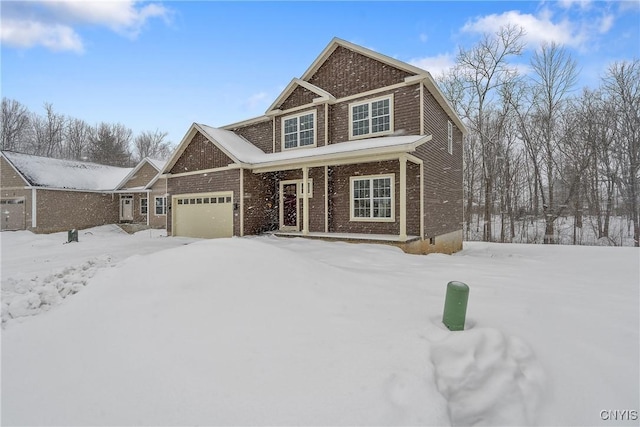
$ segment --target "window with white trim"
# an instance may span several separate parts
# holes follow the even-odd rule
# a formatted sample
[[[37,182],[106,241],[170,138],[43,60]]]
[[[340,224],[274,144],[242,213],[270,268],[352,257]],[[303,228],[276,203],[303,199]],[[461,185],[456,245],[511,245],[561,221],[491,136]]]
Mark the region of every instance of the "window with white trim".
[[[299,115],[284,117],[282,120],[282,133],[283,149],[289,149],[316,145],[315,120],[315,112],[308,112]]]
[[[351,189],[351,214],[350,216],[352,221],[394,221],[394,179],[393,175],[379,175],[381,176],[358,177],[350,177]]]
[[[166,197],[155,197],[155,214],[158,215],[166,215]]]
[[[453,152],[453,129],[452,122],[450,121],[448,121],[448,150],[449,154],[452,154]]]
[[[145,215],[148,213],[148,199],[146,198],[141,198],[140,201],[140,214]]]
[[[387,134],[393,132],[393,97],[379,98],[349,105],[350,123],[350,138],[355,139],[373,135]]]

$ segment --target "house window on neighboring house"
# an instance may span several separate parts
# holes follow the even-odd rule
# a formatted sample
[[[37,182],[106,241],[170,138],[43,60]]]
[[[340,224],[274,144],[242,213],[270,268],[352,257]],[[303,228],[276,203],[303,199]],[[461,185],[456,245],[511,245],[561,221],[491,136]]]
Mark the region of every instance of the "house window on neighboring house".
[[[449,154],[452,154],[453,152],[453,127],[451,121],[448,121],[448,150]]]
[[[146,198],[141,198],[140,201],[140,214],[145,215],[148,213],[148,199]]]
[[[294,116],[289,116],[282,119],[283,137],[283,145],[284,149],[288,149],[301,147],[312,146],[316,145],[315,120],[315,111]]]
[[[349,108],[350,120],[350,138],[355,139],[373,135],[379,135],[388,134],[393,132],[393,97],[387,97],[385,98],[379,98],[362,102],[350,104]]]
[[[155,197],[155,214],[158,215],[166,215],[166,197]]]
[[[351,185],[351,213],[350,217],[351,221],[394,221],[394,175],[381,175],[379,176],[357,177],[350,177]]]

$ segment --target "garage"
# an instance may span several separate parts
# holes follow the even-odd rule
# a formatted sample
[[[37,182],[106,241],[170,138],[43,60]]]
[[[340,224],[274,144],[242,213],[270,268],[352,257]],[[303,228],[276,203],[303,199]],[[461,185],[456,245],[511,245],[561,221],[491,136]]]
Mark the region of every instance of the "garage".
[[[25,198],[12,198],[10,199],[0,199],[1,215],[1,230],[25,230]]]
[[[173,217],[173,235],[178,236],[205,238],[233,237],[233,192],[218,192],[216,193],[205,193],[178,195],[172,197]]]

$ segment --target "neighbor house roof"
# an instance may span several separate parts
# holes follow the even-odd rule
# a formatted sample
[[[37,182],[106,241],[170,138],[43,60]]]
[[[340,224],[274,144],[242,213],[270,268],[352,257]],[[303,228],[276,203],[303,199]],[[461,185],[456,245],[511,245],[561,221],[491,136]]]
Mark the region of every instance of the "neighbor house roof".
[[[51,188],[96,191],[111,191],[131,172],[132,168],[126,168],[110,166],[93,163],[56,159],[6,151],[2,151],[2,155],[22,176],[30,186]]]
[[[120,189],[144,166],[146,162],[153,167],[158,173],[162,171],[167,161],[153,159],[145,157],[132,169],[130,169],[130,172],[121,180],[115,188]],[[148,183],[143,186],[136,188],[127,188],[127,190],[145,190]],[[155,176],[151,181],[155,182]]]

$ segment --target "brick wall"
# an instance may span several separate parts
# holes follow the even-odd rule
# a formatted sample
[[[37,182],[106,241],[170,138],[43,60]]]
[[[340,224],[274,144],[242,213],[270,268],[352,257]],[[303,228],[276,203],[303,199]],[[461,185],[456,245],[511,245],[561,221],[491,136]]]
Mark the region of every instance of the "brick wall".
[[[32,193],[31,189],[24,189],[28,185],[8,162],[4,158],[0,158],[0,197],[4,199],[9,199],[24,198],[24,223],[27,228],[30,228],[32,217],[32,202],[31,197]]]
[[[318,98],[320,96],[315,93],[307,89],[302,86],[298,85],[288,97],[276,108],[280,108],[281,110],[285,110],[299,106],[309,104],[311,104],[314,98]]]
[[[358,165],[349,165],[332,167],[330,197],[330,222],[329,226],[330,232],[347,233],[388,234],[399,234],[399,161],[386,161],[369,163]],[[350,176],[382,175],[394,173],[395,222],[366,222],[350,221],[350,199],[351,195],[350,184]]]
[[[339,45],[330,56],[319,68],[308,81],[312,84],[325,90],[337,98],[345,97],[399,83],[412,74],[383,63],[343,47]]]
[[[37,190],[37,223],[36,232],[48,233],[76,229],[81,229],[119,222],[119,196],[115,194],[103,193],[89,193],[74,191]]]
[[[137,171],[135,175],[130,178],[121,188],[129,188],[144,187],[157,175],[158,171],[152,166],[149,163],[145,162],[143,166]]]
[[[153,204],[156,197],[161,197],[165,196],[166,192],[166,178],[159,178],[156,182],[152,187],[149,196],[149,225],[153,228],[167,228],[167,215],[155,215],[155,207]]]
[[[270,153],[273,152],[273,120],[268,120],[266,121],[232,129],[233,132],[245,138],[266,153]]]
[[[233,163],[231,159],[199,132],[198,131],[169,173],[175,174],[199,170],[209,169],[227,166]]]
[[[447,141],[447,122],[449,118],[431,94],[425,89],[424,105],[425,117],[425,133],[433,136],[432,140],[418,148],[416,156],[424,160],[425,176],[425,238],[433,237],[462,229],[463,196],[462,183],[462,133],[453,123],[453,154],[448,154]]]

